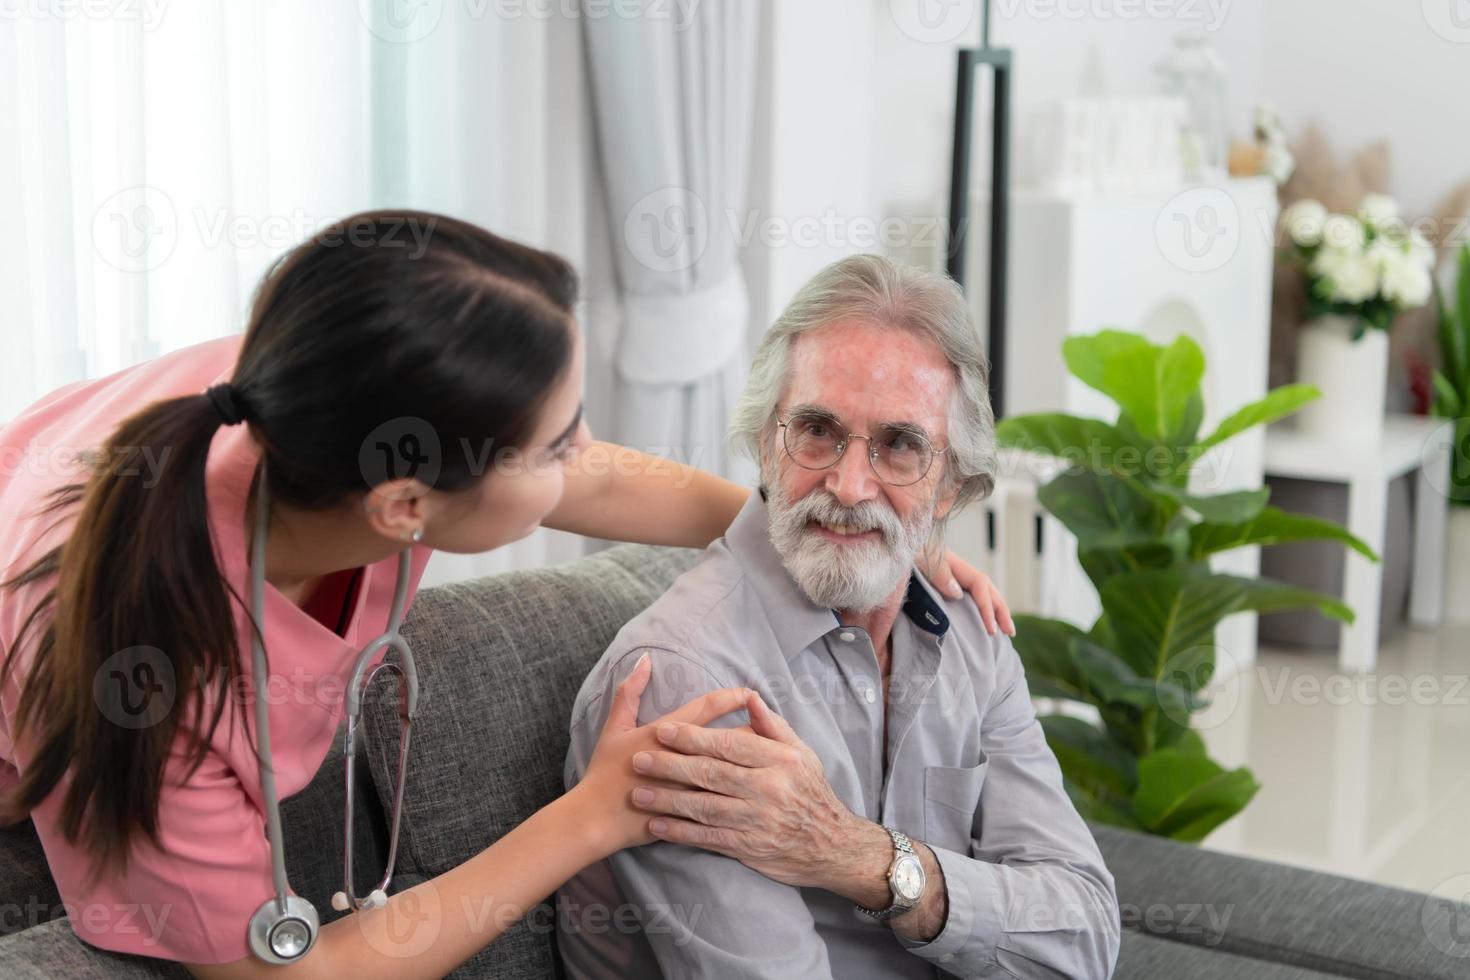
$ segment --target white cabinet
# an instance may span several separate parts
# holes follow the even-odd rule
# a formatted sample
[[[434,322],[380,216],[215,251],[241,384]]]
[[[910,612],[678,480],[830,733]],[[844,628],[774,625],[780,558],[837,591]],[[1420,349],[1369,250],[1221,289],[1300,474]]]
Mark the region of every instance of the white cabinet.
[[[1271,289],[1277,209],[1275,186],[1268,178],[1248,178],[1166,192],[1102,198],[1070,198],[1020,191],[1012,198],[1005,414],[1058,411],[1113,419],[1117,411],[1112,402],[1068,375],[1060,353],[1064,338],[1110,327],[1142,333],[1157,343],[1167,343],[1183,332],[1196,340],[1206,355],[1204,433],[1227,414],[1266,393]],[[1011,501],[996,503],[1010,515],[1000,523],[1011,531],[1006,560],[987,554],[984,507],[957,519],[952,543],[963,553],[985,555],[1015,593],[1018,608],[1088,624],[1097,613],[1096,595],[1076,564],[1049,560],[1046,569],[1035,547],[1016,547],[1016,536],[1025,532],[1014,481],[1006,482]],[[1264,433],[1258,428],[1227,443],[1198,464],[1195,489],[1210,493],[1262,485]],[[989,202],[981,200],[972,210],[967,291],[983,335],[987,297],[986,236]],[[1254,614],[1238,614],[1220,624],[1221,672],[1254,662],[1257,632]],[[1243,549],[1220,557],[1216,567],[1240,574],[1257,574],[1258,549]],[[1051,556],[1075,544],[1052,541],[1044,550]],[[1054,521],[1046,520],[1043,534],[1061,531]]]

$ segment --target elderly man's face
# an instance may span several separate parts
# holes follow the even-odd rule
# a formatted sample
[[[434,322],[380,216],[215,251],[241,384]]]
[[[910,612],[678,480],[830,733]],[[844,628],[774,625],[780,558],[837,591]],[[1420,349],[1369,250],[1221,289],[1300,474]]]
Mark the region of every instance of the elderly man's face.
[[[792,346],[789,384],[778,407],[778,420],[789,420],[794,413],[814,411],[827,415],[850,434],[874,439],[851,438],[839,460],[825,469],[803,468],[784,449],[785,430],[778,428],[767,444],[763,469],[768,490],[772,540],[794,578],[813,601],[830,607],[863,612],[880,606],[905,579],[936,520],[953,505],[953,495],[938,496],[944,482],[947,417],[955,371],[935,344],[913,333],[856,320],[837,321],[798,337]],[[883,480],[870,461],[870,448],[899,440],[908,427],[923,433],[933,450],[933,463],[917,482],[899,487]]]

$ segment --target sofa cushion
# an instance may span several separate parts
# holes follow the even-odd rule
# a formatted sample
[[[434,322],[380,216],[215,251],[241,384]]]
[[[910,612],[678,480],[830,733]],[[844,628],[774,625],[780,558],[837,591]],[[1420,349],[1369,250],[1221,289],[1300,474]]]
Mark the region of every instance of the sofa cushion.
[[[1259,961],[1192,943],[1174,941],[1125,928],[1113,980],[1333,980],[1334,975],[1283,964]]]
[[[698,560],[699,551],[621,544],[562,566],[517,572],[425,590],[417,596],[403,626],[420,676],[420,698],[410,747],[395,890],[444,873],[474,856],[563,792],[562,776],[571,708],[583,679],[618,631]],[[465,964],[454,976],[531,978],[556,976],[554,917],[545,903]],[[364,706],[373,776],[384,809],[389,808],[397,763],[399,725],[396,699],[373,694]]]
[[[1470,974],[1470,942],[1455,943],[1457,924],[1470,920],[1470,907],[1422,894],[1263,861],[1222,854],[1199,847],[1096,824],[1092,829],[1114,879],[1124,924],[1173,941],[1207,946],[1216,951],[1297,966],[1331,975],[1382,980],[1461,980]]]
[[[116,953],[96,948],[77,938],[68,920],[63,916],[0,939],[0,976],[10,980],[50,980],[63,976],[71,980],[87,980],[107,978],[179,978],[186,980],[192,975],[179,964],[140,956]]]
[[[0,899],[6,914],[0,915],[0,935],[9,935],[64,915],[59,894],[51,876],[43,848],[32,821],[25,819],[0,829]]]

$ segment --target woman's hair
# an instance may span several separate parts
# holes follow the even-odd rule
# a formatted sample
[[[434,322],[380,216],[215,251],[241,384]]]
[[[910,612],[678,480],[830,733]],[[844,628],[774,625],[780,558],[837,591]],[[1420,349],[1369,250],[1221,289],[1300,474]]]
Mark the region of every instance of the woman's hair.
[[[853,318],[926,337],[940,349],[953,368],[955,379],[949,411],[944,491],[955,493],[956,501],[945,518],[936,521],[929,546],[939,545],[947,522],[968,503],[987,497],[993,489],[997,465],[993,415],[988,392],[988,369],[984,351],[962,291],[951,278],[868,253],[843,258],[821,270],[799,290],[760,341],[743,395],[735,408],[729,436],[731,443],[760,464],[763,448],[777,427],[776,410],[789,379],[791,347],[798,336],[836,321]]]
[[[14,647],[29,635],[38,646],[14,723],[30,757],[3,808],[15,817],[35,808],[70,771],[60,807],[59,828],[101,868],[124,868],[136,833],[158,843],[158,804],[170,750],[181,733],[189,749],[186,779],[202,763],[227,702],[222,693],[250,676],[241,660],[232,602],[245,603],[217,568],[205,489],[206,454],[225,415],[238,413],[262,448],[271,500],[301,508],[326,509],[387,480],[412,475],[440,491],[473,487],[487,469],[488,450],[526,448],[547,395],[569,366],[574,345],[576,274],[564,260],[448,217],[412,211],[382,211],[349,217],[287,253],[269,270],[258,289],[229,389],[160,400],[129,417],[110,435],[87,482],[59,489],[46,510],[76,515],[67,539],[5,584],[11,588],[54,577],[53,586],[27,616]],[[132,726],[105,717],[93,688],[104,666],[144,680],[171,669],[171,708],[151,724]],[[150,473],[145,461],[158,467],[156,483],[132,474]],[[14,649],[0,673],[2,685],[14,662]]]

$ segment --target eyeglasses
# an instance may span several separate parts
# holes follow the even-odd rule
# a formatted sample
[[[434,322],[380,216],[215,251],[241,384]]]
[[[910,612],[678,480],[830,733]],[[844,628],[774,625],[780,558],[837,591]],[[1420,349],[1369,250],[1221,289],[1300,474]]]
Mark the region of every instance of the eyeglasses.
[[[882,427],[877,435],[869,436],[852,434],[832,416],[814,412],[798,412],[777,423],[783,431],[783,446],[795,464],[807,469],[818,470],[830,467],[840,459],[852,439],[868,440],[868,458],[874,472],[882,482],[891,486],[908,486],[921,480],[932,466],[936,451],[922,433],[911,426],[889,425]]]

